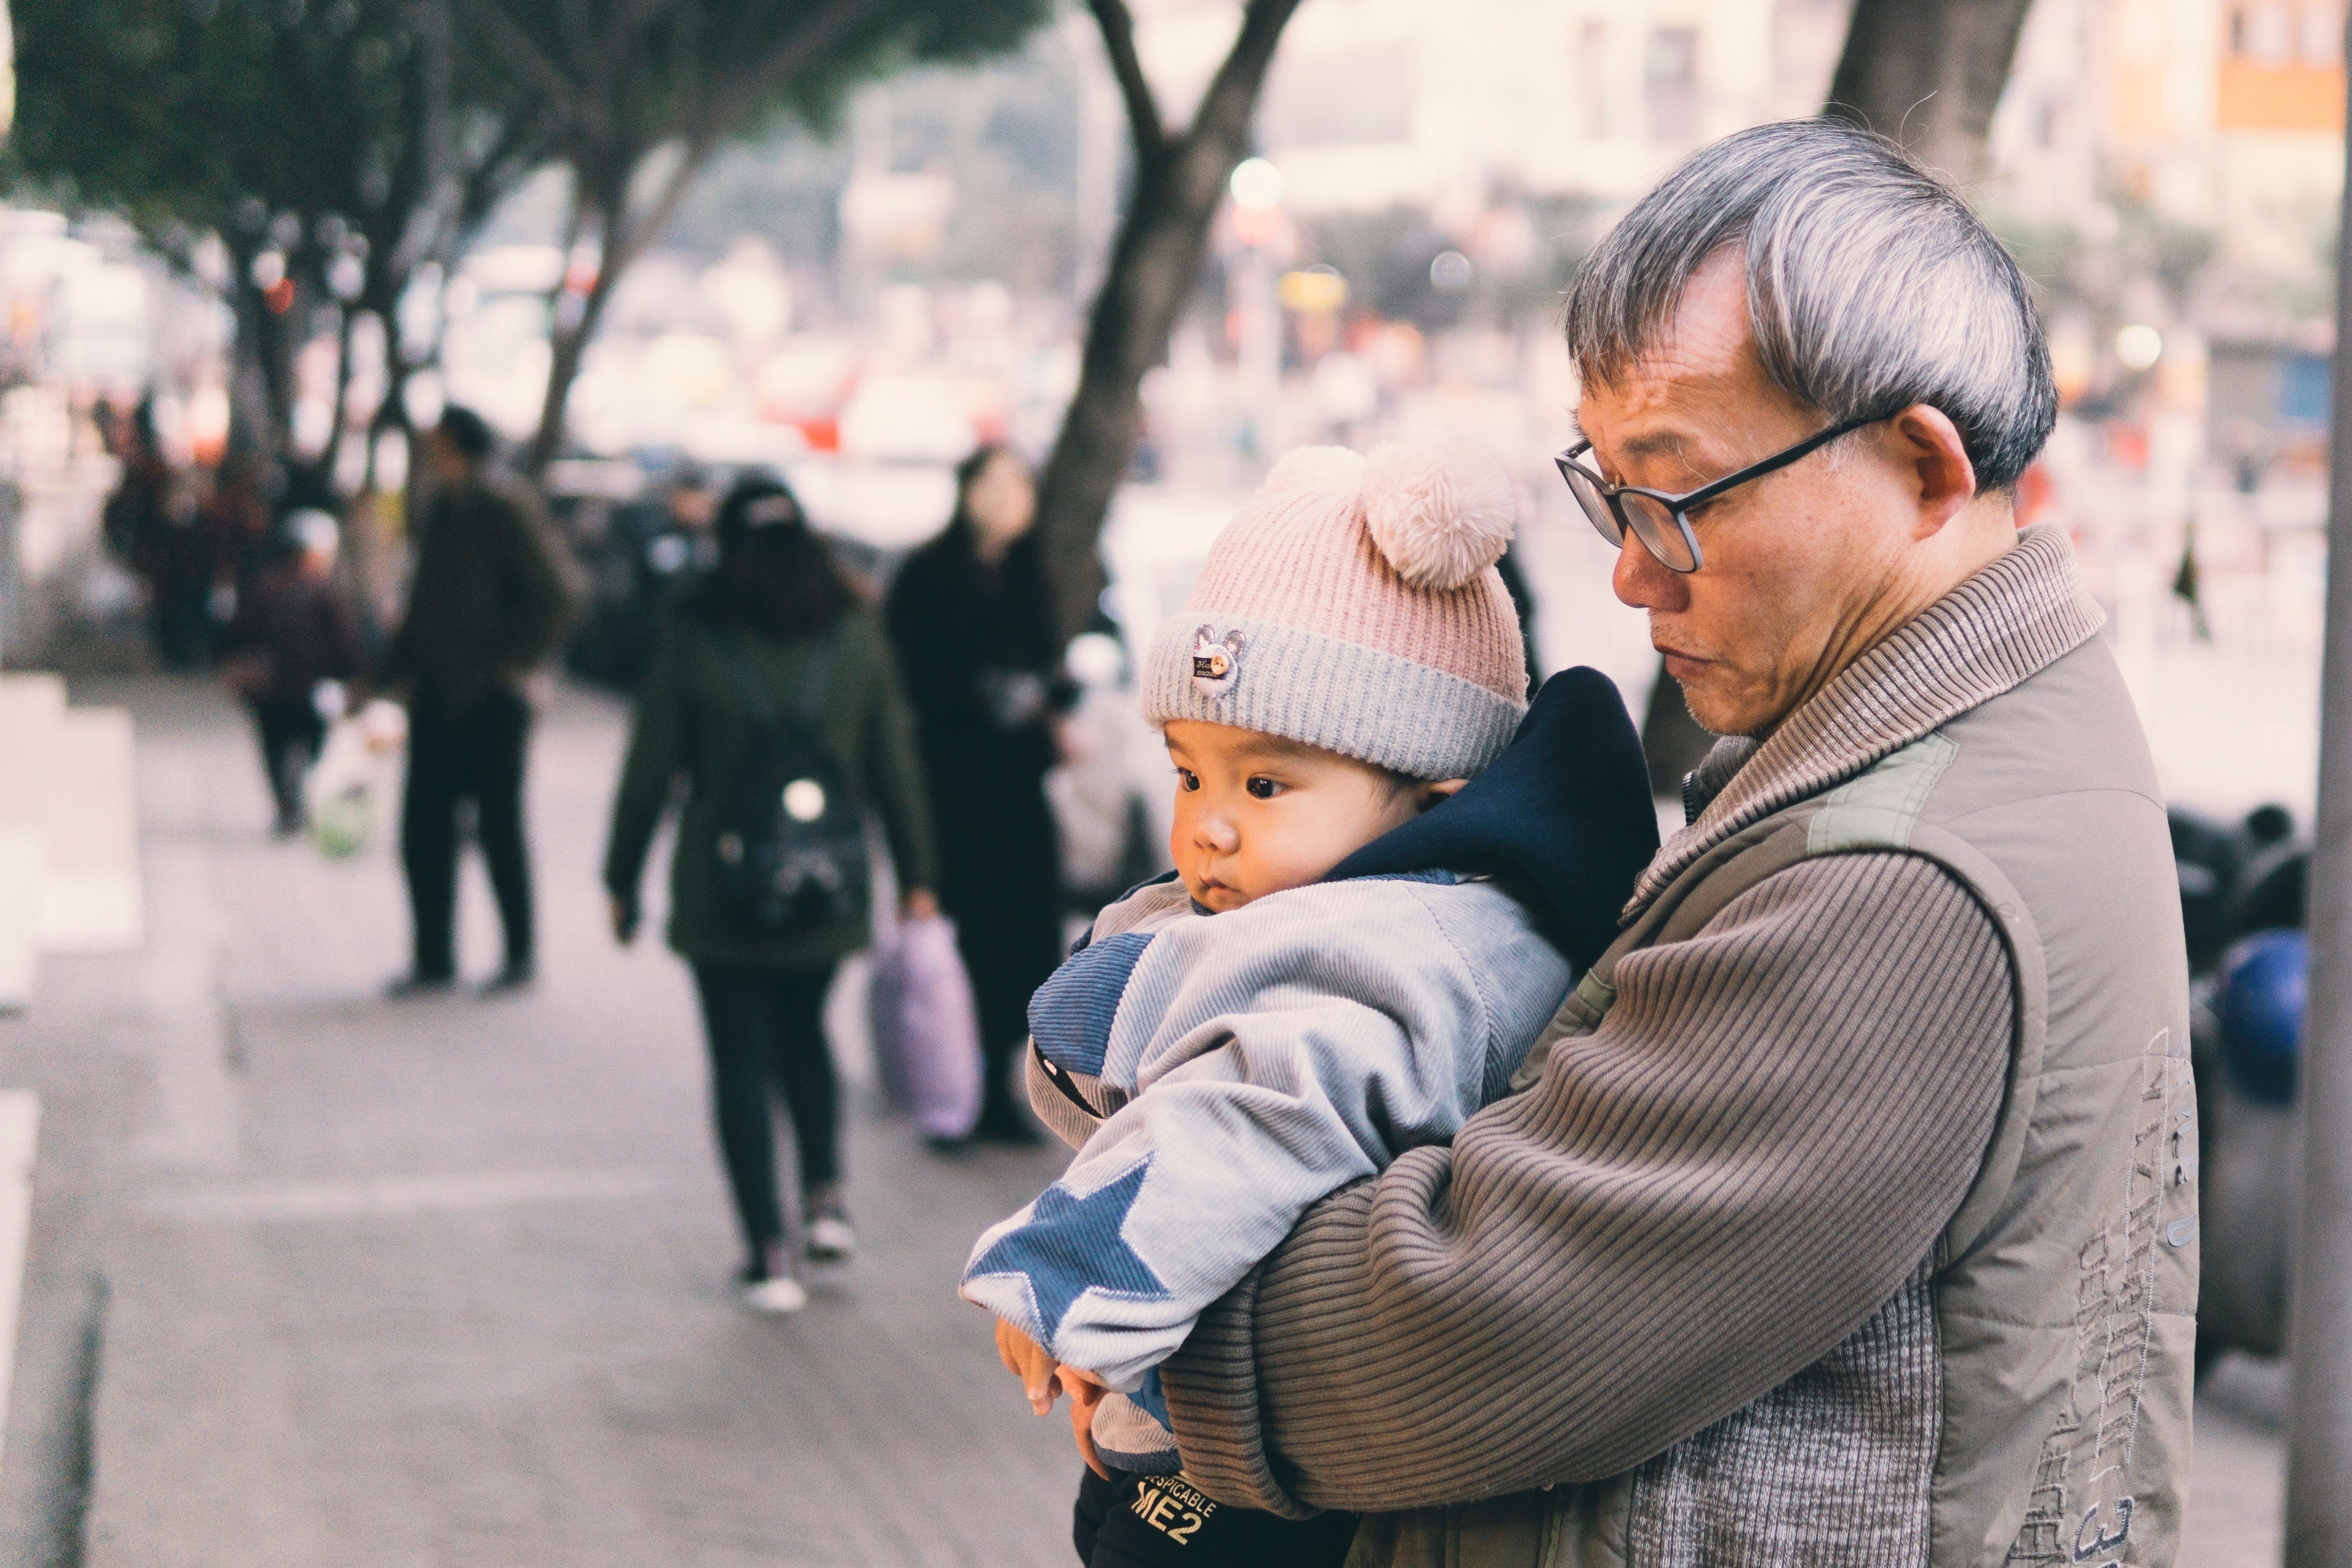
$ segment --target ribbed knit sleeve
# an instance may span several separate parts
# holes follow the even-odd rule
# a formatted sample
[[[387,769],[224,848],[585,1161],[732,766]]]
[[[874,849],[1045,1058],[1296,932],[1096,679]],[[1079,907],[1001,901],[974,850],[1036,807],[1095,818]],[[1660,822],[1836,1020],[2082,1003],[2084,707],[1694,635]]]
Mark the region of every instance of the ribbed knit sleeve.
[[[1250,1277],[1209,1312],[1162,1375],[1187,1473],[1225,1501],[1297,1514],[1303,1505],[1382,1512],[1618,1474],[1767,1392],[1834,1347],[1897,1290],[1929,1250],[1972,1182],[2004,1092],[2014,1007],[2007,953],[1990,918],[1947,873],[1917,856],[1870,852],[1802,862],[1734,899],[1696,938],[1628,956],[1616,968],[1617,999],[1596,1033],[1557,1043],[1538,1085],[1477,1115],[1451,1146],[1410,1150],[1380,1176],[1327,1198]]]

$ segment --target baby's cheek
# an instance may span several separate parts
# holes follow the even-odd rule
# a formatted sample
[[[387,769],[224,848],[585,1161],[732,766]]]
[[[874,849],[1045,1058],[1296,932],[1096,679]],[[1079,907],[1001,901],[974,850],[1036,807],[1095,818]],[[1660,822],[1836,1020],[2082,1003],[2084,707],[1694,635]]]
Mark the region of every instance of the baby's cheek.
[[[1253,847],[1247,855],[1246,889],[1253,898],[1311,884],[1319,880],[1331,862],[1321,860],[1312,845],[1286,841],[1273,846]]]

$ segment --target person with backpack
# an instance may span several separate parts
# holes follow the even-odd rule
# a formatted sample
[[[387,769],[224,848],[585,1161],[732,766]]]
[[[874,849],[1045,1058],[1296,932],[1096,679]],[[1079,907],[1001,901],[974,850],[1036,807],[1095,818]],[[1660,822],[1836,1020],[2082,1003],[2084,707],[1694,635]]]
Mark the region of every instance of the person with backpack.
[[[822,1024],[823,1002],[838,963],[867,943],[869,883],[863,815],[869,808],[881,821],[909,917],[937,915],[931,826],[909,711],[880,618],[858,600],[784,485],[757,477],[738,483],[719,509],[719,564],[683,594],[667,619],[637,699],[604,866],[614,936],[625,945],[639,925],[638,885],[652,838],[680,776],[689,782],[672,860],[669,945],[693,967],[709,1041],[717,1134],[749,1259],[740,1279],[750,1307],[776,1313],[806,1304],[789,1254],[777,1180],[771,1094],[781,1093],[792,1121],[799,1168],[805,1254],[814,1261],[845,1260],[856,1245],[844,1196],[837,1143],[837,1088]]]

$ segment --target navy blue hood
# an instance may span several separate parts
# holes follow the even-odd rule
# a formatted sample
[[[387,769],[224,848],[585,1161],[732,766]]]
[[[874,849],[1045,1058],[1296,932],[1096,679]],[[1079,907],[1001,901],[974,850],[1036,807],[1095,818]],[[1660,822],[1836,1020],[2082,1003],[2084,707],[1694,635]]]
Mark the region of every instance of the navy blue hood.
[[[1589,967],[1616,936],[1619,913],[1659,845],[1656,816],[1640,740],[1614,684],[1594,669],[1579,667],[1554,674],[1539,690],[1506,754],[1449,799],[1346,858],[1326,880],[1398,875],[1437,870],[1511,876],[1519,891],[1540,897],[1550,933],[1578,970]]]

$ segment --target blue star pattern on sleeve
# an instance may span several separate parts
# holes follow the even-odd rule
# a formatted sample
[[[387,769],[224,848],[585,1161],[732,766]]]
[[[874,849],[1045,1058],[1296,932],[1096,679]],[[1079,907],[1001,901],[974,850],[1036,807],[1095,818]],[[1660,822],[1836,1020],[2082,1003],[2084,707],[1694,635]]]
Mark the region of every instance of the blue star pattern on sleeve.
[[[1166,1285],[1125,1240],[1123,1224],[1143,1186],[1151,1161],[1147,1158],[1103,1186],[1080,1198],[1056,1183],[1039,1197],[1028,1220],[999,1239],[967,1271],[967,1276],[1012,1275],[1024,1278],[1037,1312],[1041,1343],[1050,1343],[1073,1304],[1088,1289],[1144,1300],[1171,1300]]]

